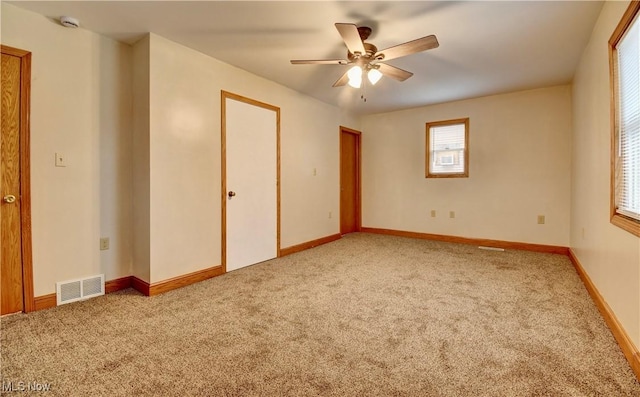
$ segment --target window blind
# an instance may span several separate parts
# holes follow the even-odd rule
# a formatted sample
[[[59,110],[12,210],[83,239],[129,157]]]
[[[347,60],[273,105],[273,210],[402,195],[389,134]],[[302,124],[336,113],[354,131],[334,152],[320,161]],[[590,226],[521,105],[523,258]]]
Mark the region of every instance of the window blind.
[[[617,45],[618,80],[618,131],[616,201],[616,211],[621,214],[635,219],[640,220],[640,24],[637,17]]]
[[[451,124],[453,125],[431,126],[429,130],[430,136],[430,172],[435,174],[440,173],[463,173],[465,170],[464,158],[465,140],[465,124]]]

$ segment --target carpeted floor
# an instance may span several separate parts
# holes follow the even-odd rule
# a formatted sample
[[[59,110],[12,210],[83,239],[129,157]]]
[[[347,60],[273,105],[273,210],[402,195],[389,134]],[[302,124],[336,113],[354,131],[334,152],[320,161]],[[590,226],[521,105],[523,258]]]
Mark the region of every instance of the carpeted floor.
[[[502,252],[483,251],[471,246],[366,234],[351,234],[333,243],[240,270],[150,299],[130,290],[30,314],[1,318],[2,379],[5,386],[20,381],[50,383],[50,395],[69,396],[530,396],[640,396],[640,386],[572,266],[565,256],[514,251]]]

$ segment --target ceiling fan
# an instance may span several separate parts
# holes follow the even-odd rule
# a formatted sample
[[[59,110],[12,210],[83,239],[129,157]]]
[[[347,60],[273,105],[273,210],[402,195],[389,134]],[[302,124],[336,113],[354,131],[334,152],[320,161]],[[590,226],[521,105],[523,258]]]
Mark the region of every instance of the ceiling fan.
[[[354,65],[334,83],[333,87],[343,86],[348,84],[358,89],[362,82],[362,75],[366,74],[371,84],[375,84],[384,75],[403,82],[414,74],[382,62],[435,48],[437,48],[439,44],[435,35],[431,35],[401,44],[379,51],[375,45],[365,42],[368,38],[372,31],[370,27],[358,27],[354,24],[346,23],[336,23],[335,25],[348,50],[346,59],[306,60],[291,60],[292,64]]]

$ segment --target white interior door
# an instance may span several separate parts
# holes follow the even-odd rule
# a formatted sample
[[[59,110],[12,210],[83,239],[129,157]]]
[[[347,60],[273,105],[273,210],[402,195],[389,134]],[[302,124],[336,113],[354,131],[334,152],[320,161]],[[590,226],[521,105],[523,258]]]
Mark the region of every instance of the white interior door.
[[[277,114],[274,110],[228,98],[226,98],[225,111],[226,133],[226,270],[230,271],[277,257]]]

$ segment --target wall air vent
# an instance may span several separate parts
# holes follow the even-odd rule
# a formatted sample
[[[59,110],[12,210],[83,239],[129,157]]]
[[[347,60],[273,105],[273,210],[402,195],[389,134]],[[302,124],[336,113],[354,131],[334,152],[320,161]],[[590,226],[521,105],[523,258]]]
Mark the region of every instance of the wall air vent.
[[[105,289],[104,274],[93,276],[87,278],[65,281],[56,283],[56,291],[57,305],[64,304],[87,299],[97,296],[104,295]]]

